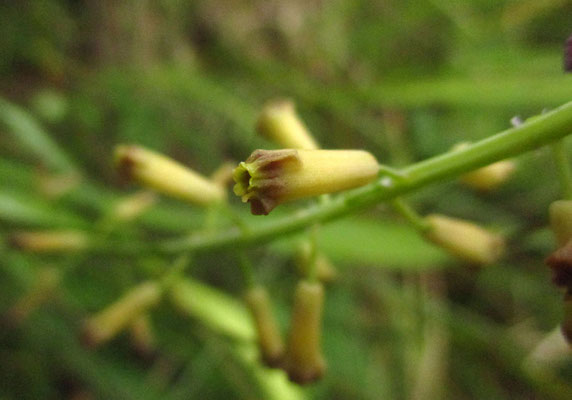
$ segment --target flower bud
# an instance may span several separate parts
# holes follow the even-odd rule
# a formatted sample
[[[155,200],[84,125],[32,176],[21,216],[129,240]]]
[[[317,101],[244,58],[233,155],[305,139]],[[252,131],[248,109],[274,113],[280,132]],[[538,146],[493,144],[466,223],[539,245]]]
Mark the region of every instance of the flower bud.
[[[43,267],[38,271],[33,285],[28,292],[21,297],[14,306],[9,309],[7,313],[8,320],[16,324],[20,324],[26,320],[30,314],[40,307],[53,296],[60,283],[62,277],[62,273],[59,269],[52,267]]]
[[[318,149],[318,145],[306,127],[298,117],[295,111],[294,102],[287,100],[276,100],[266,104],[263,109],[259,117],[256,128],[257,132],[262,136],[276,143],[283,148],[287,148],[313,150]]]
[[[256,150],[245,162],[241,162],[235,169],[233,175],[235,182],[234,193],[242,198],[242,202],[250,202],[252,214],[256,215],[267,214],[279,204],[303,198],[350,189],[364,185],[374,180],[378,174],[379,166],[376,159],[368,152],[356,150],[306,150],[284,149],[282,150]]]
[[[424,234],[427,240],[444,249],[453,255],[476,264],[491,264],[498,260],[504,251],[505,243],[503,237],[492,233],[471,222],[435,214],[427,216],[425,219],[429,226],[429,229]]]
[[[89,245],[89,240],[86,234],[80,231],[65,230],[67,231],[54,231],[20,232],[15,233],[9,236],[9,241],[12,246],[26,251],[42,253],[56,252],[77,251],[85,249]]]
[[[337,271],[335,267],[327,257],[319,251],[314,258],[317,279],[325,283],[334,281],[337,277]],[[295,262],[299,275],[307,278],[309,270],[312,256],[312,244],[308,241],[304,241],[299,245],[297,249]]]
[[[284,352],[284,346],[278,326],[272,313],[271,306],[268,294],[264,287],[259,286],[248,289],[244,297],[255,324],[258,337],[258,342],[263,362],[270,367],[278,367],[281,363]]]
[[[326,366],[321,350],[321,322],[324,297],[324,290],[322,284],[317,282],[300,281],[296,287],[289,339],[286,352],[285,369],[291,381],[301,384],[310,383],[321,378],[325,372]]]
[[[177,162],[165,156],[135,145],[119,145],[115,151],[115,162],[121,174],[161,193],[195,204],[204,206],[225,200],[226,195],[223,188]]]
[[[462,175],[460,179],[462,183],[477,190],[484,192],[491,191],[498,188],[510,178],[515,170],[515,163],[510,160],[502,160]],[[462,143],[454,147],[454,151],[469,146],[465,143]]]
[[[130,326],[130,332],[133,345],[137,353],[144,358],[152,356],[155,351],[155,338],[151,324],[151,321],[148,314],[145,313],[134,319]]]
[[[130,221],[142,214],[156,203],[157,198],[156,194],[150,191],[141,191],[123,199],[118,202],[113,209],[112,212],[111,218],[118,221]]]
[[[558,200],[551,203],[549,210],[549,219],[551,228],[555,236],[559,246],[564,246],[572,237],[572,200]]]
[[[546,264],[552,269],[552,279],[554,284],[560,287],[566,288],[568,291],[572,292],[572,239],[567,242],[567,244],[561,247],[553,253],[546,259]]]
[[[162,291],[160,283],[149,281],[143,283],[128,291],[123,297],[100,312],[86,320],[83,326],[82,338],[86,345],[90,347],[96,347],[111,339],[122,330],[160,301]]]

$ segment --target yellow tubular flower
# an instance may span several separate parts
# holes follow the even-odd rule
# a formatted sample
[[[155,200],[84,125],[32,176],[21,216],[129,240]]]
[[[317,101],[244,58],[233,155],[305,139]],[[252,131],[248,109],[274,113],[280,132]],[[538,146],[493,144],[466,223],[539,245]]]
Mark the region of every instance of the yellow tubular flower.
[[[205,206],[213,203],[222,201],[227,197],[223,188],[197,173],[177,162],[165,156],[136,145],[119,145],[115,151],[115,160],[117,167],[122,175],[156,191],[194,204]]]
[[[285,148],[304,149],[310,150],[319,149],[318,145],[308,130],[296,114],[293,102],[288,100],[275,100],[265,105],[259,117],[256,128],[257,132],[262,136],[276,143],[280,146]]]
[[[286,149],[282,150],[256,150],[245,162],[241,162],[238,167],[234,169],[233,177],[236,183],[234,187],[234,193],[242,198],[242,202],[251,202],[251,212],[256,215],[267,214],[279,204],[303,198],[355,188],[369,183],[375,179],[379,170],[378,162],[370,153],[358,150],[303,150]]]
[[[296,287],[290,333],[286,352],[285,369],[291,381],[302,384],[314,382],[322,377],[327,367],[321,351],[321,323],[324,299],[324,289],[321,283],[317,282],[300,281]]]
[[[130,290],[120,299],[84,322],[82,337],[84,343],[90,347],[95,347],[106,342],[111,339],[135,320],[160,301],[162,290],[160,283],[149,281],[141,284]]]
[[[473,223],[436,214],[427,216],[425,219],[429,225],[429,229],[424,234],[427,240],[446,250],[451,254],[475,264],[491,264],[498,260],[503,254],[505,245],[504,239],[500,235],[494,234]]]
[[[284,352],[284,346],[280,332],[276,321],[273,316],[270,301],[267,290],[263,287],[259,286],[248,289],[244,298],[253,318],[257,331],[259,348],[261,353],[262,360],[268,367],[276,367],[280,365]]]
[[[557,200],[552,203],[549,208],[549,213],[550,225],[560,247],[566,245],[569,240],[572,239],[572,200]]]
[[[510,160],[502,160],[467,173],[460,177],[460,181],[464,184],[477,190],[484,192],[491,191],[498,188],[512,176],[516,168],[514,161]],[[465,148],[470,145],[467,143],[460,143],[453,148],[453,151]]]
[[[86,234],[80,231],[66,230],[64,231],[46,231],[24,232],[17,232],[9,236],[9,243],[13,246],[26,251],[42,253],[74,251],[80,251],[87,247],[89,240]]]

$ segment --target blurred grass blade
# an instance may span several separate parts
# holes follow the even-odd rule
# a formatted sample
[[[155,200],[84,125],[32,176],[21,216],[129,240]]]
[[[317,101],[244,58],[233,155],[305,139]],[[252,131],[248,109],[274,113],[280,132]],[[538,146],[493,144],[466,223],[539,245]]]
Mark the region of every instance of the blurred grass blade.
[[[1,98],[0,99],[0,120],[7,126],[8,130],[21,145],[31,152],[49,167],[59,171],[75,172],[78,169],[57,144],[31,115],[19,107]]]
[[[44,227],[82,227],[87,224],[79,217],[70,213],[49,206],[44,203],[13,193],[5,192],[0,192],[0,221],[29,226]]]

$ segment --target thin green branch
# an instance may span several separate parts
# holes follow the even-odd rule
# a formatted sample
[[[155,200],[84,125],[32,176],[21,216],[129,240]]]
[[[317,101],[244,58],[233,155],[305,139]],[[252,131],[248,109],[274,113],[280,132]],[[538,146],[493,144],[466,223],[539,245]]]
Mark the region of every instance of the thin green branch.
[[[95,243],[88,251],[127,254],[151,252],[168,253],[176,253],[184,251],[212,251],[231,247],[236,248],[263,244],[282,236],[297,232],[317,223],[330,221],[365,209],[381,202],[386,201],[424,187],[430,184],[454,178],[461,174],[506,158],[514,156],[551,143],[568,135],[572,124],[572,101],[552,111],[528,120],[522,125],[504,131],[461,150],[447,153],[413,164],[390,175],[383,175],[376,181],[368,185],[334,197],[326,204],[313,205],[306,209],[291,215],[269,221],[246,232],[238,228],[227,229],[211,234],[194,234],[189,236],[152,243],[117,243],[103,242]]]
[[[570,162],[568,156],[566,152],[566,148],[564,144],[564,140],[560,140],[555,142],[551,145],[553,156],[556,167],[562,193],[562,197],[565,199],[572,199],[572,171],[570,166]]]
[[[395,210],[401,214],[414,228],[420,232],[423,232],[429,229],[429,224],[425,221],[423,217],[416,212],[412,207],[401,198],[400,197],[392,199],[391,203]]]

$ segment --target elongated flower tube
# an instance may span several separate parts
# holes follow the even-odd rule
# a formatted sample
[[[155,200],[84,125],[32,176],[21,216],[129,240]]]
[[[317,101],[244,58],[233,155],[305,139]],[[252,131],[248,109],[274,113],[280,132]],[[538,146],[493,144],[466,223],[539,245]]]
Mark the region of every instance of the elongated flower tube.
[[[283,100],[275,100],[266,104],[263,109],[258,119],[256,130],[262,136],[276,143],[280,146],[285,148],[304,149],[310,150],[319,149],[318,145],[306,127],[297,115],[292,101],[281,99]]]
[[[41,253],[62,252],[70,252],[83,250],[89,243],[89,238],[84,232],[72,230],[66,230],[64,231],[25,231],[13,233],[9,237],[10,244],[15,247],[25,251]]]
[[[190,203],[205,206],[222,201],[226,198],[225,190],[220,186],[181,164],[165,156],[136,145],[119,145],[115,151],[115,162],[121,174],[129,179],[133,179],[143,185],[166,195],[171,196]]]
[[[245,162],[241,162],[238,167],[234,169],[233,177],[236,183],[234,187],[234,193],[242,198],[242,202],[249,202],[251,206],[251,212],[255,215],[266,215],[279,204],[307,197],[336,192],[365,185],[375,179],[379,170],[377,160],[368,152],[356,150],[303,150],[286,149],[282,150],[255,150]]]
[[[551,227],[559,246],[565,246],[572,237],[572,200],[556,200],[549,207],[549,218]]]
[[[262,360],[268,367],[277,367],[281,364],[284,353],[284,344],[276,321],[272,313],[270,301],[267,290],[264,287],[258,286],[247,290],[244,297],[246,303],[250,311],[255,324],[258,337],[258,342]]]
[[[95,347],[104,343],[111,339],[122,330],[160,301],[162,290],[162,286],[157,282],[149,281],[143,283],[128,291],[125,295],[105,309],[86,320],[83,326],[82,338],[85,344],[91,347]]]
[[[321,323],[324,299],[324,289],[322,283],[316,282],[300,281],[296,287],[290,331],[284,367],[290,379],[294,382],[302,384],[314,382],[322,377],[327,367],[321,351],[321,336],[322,332]]]
[[[156,352],[156,342],[150,318],[147,312],[134,319],[130,326],[130,332],[133,345],[137,353],[143,358],[150,358]]]
[[[424,220],[428,223],[429,227],[424,233],[425,237],[430,241],[446,250],[451,254],[475,264],[491,264],[500,258],[504,251],[505,243],[502,236],[492,233],[473,223],[436,214],[427,216]]]
[[[491,191],[496,189],[506,182],[513,174],[516,168],[513,160],[503,160],[477,169],[461,176],[460,179],[462,183],[470,187],[483,192]],[[467,143],[460,143],[454,147],[454,150],[459,150],[470,145]]]

